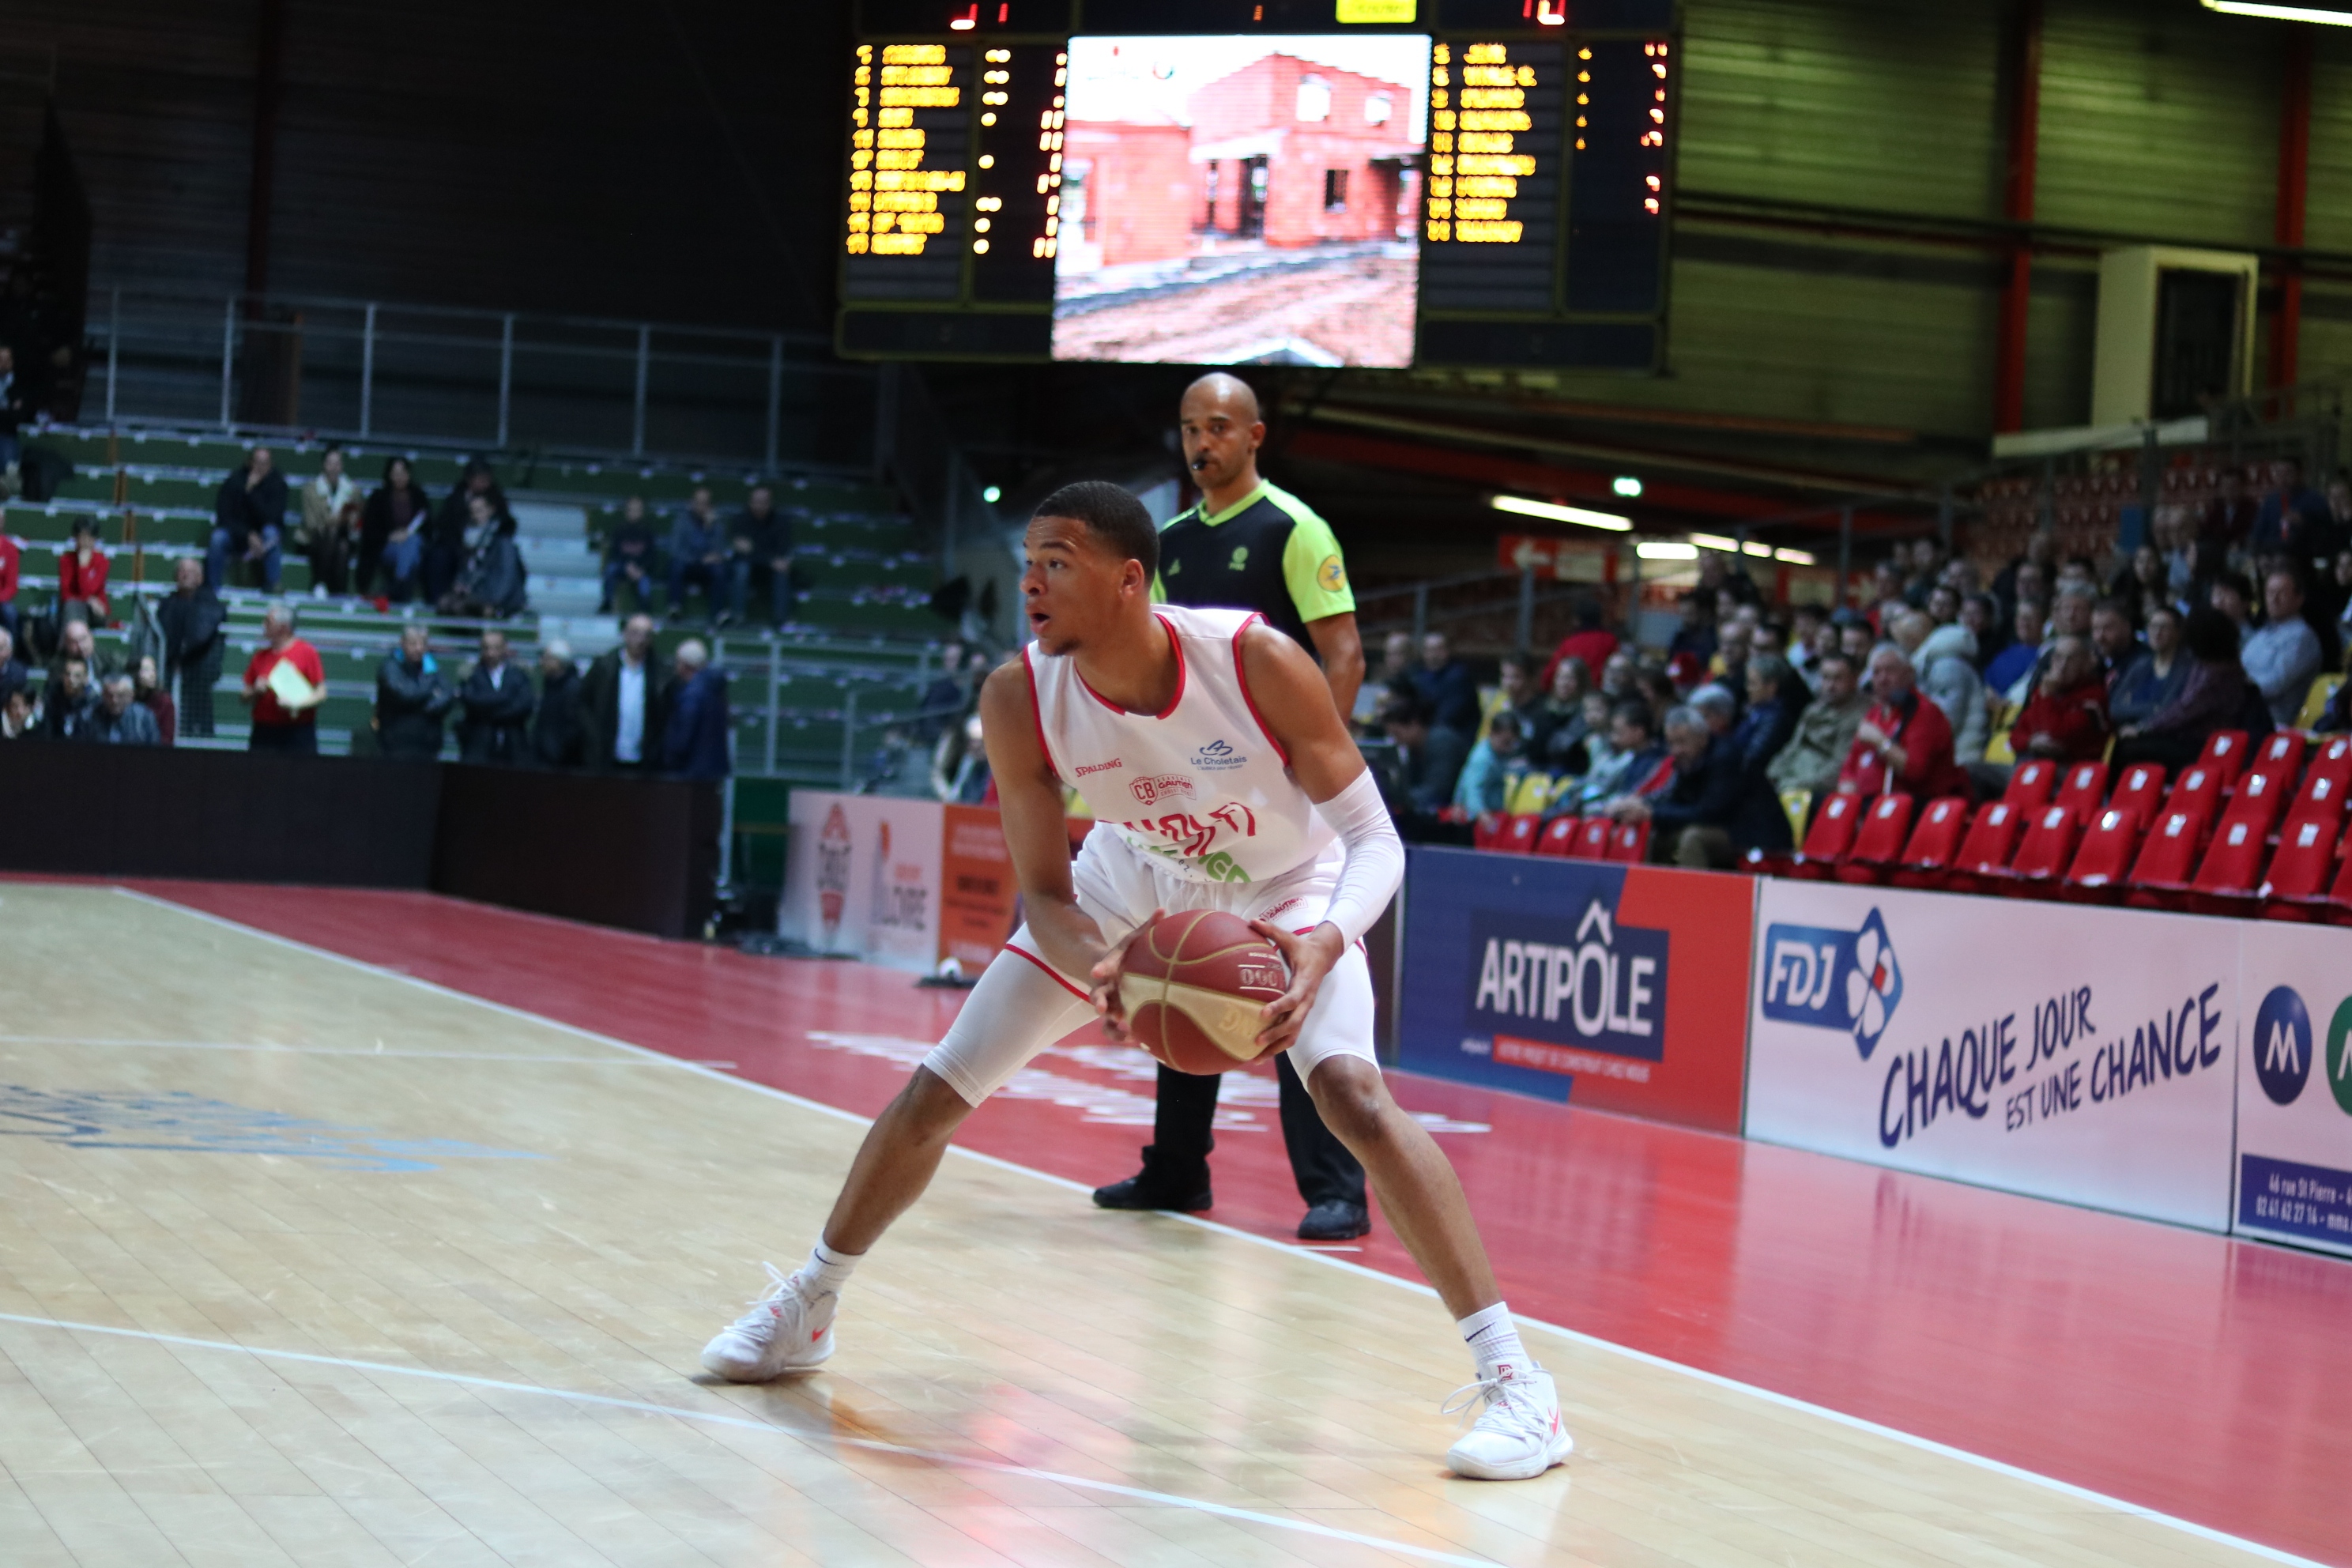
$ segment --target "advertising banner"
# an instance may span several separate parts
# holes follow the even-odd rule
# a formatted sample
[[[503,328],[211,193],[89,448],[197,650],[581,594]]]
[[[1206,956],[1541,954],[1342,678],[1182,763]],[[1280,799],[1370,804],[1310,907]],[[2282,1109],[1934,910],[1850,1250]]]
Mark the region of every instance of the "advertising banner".
[[[974,975],[990,962],[1012,932],[1019,889],[998,811],[992,807],[949,805],[943,808],[942,879],[940,883],[939,957],[957,959],[967,973]]]
[[[844,954],[898,968],[928,972],[938,963],[944,807],[934,802],[796,790],[792,795],[785,891],[780,906],[779,933],[821,952]]]
[[[1758,905],[1746,1131],[1753,1138],[2217,1231],[2229,1228],[2240,1001],[2237,924],[2208,919],[2022,900],[1988,900],[1841,884],[1766,880]]]
[[[1745,877],[1415,846],[1409,850],[1398,1016],[1398,1065],[1409,1070],[1728,1132],[1739,1131],[1747,976],[1755,883]]]
[[[2241,944],[2241,992],[2252,1019],[2244,1035],[2237,1082],[2238,1181],[2235,1216],[2237,1232],[2352,1255],[2352,930],[2247,921]]]

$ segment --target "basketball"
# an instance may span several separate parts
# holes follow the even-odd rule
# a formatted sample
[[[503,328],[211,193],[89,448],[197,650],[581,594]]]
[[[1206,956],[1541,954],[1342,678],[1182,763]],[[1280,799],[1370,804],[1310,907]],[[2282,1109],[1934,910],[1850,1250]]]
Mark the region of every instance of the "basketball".
[[[1286,992],[1289,974],[1279,951],[1238,916],[1220,911],[1194,910],[1162,916],[1137,931],[1126,947],[1119,988],[1130,1036],[1154,1058],[1178,1071],[1211,1076],[1268,1055],[1255,1041],[1264,1026],[1260,1009]]]

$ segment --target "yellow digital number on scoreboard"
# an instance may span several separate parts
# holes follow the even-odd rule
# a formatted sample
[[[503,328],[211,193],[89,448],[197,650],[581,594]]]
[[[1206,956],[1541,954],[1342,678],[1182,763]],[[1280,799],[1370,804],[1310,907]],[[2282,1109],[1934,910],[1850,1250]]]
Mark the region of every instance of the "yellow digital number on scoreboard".
[[[877,47],[858,46],[853,83],[849,194],[845,246],[849,255],[919,256],[946,226],[939,200],[940,193],[963,191],[966,178],[964,170],[926,168],[927,132],[914,123],[917,110],[955,109],[962,105],[962,89],[944,46],[933,44],[892,44]]]
[[[1534,66],[1511,60],[1507,44],[1493,42],[1465,45],[1457,63],[1449,46],[1440,42],[1433,49],[1431,79],[1430,174],[1424,217],[1425,238],[1438,243],[1516,243],[1522,238],[1524,225],[1510,215],[1519,179],[1535,175],[1537,161],[1517,140],[1533,127],[1527,108],[1528,91],[1538,84]]]

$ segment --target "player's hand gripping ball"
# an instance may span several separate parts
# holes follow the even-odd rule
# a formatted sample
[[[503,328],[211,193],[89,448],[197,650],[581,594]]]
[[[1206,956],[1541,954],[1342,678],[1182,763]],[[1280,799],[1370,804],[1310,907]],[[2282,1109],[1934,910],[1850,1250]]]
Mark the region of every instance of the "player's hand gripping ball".
[[[1190,910],[1160,916],[1140,928],[1128,942],[1121,961],[1118,991],[1127,1034],[1157,1059],[1178,1071],[1210,1076],[1273,1054],[1256,1043],[1266,1025],[1261,1010],[1286,994],[1290,973],[1279,950],[1238,916],[1221,911]]]

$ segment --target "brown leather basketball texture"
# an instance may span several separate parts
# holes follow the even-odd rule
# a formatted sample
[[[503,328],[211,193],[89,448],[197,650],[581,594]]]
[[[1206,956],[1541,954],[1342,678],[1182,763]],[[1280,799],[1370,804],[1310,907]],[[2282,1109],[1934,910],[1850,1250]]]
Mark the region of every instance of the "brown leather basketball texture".
[[[1260,1009],[1286,992],[1290,975],[1278,950],[1238,916],[1221,911],[1193,910],[1163,916],[1135,932],[1125,951],[1119,989],[1131,1038],[1165,1065],[1191,1075],[1213,1075],[1262,1058],[1255,1038],[1264,1026]]]

